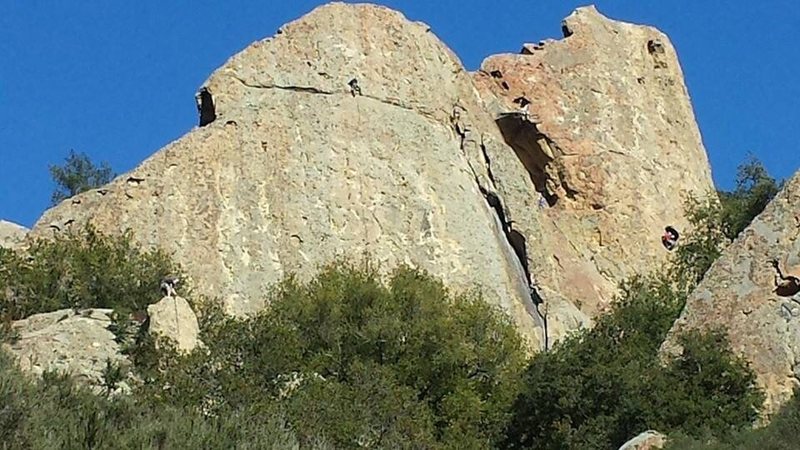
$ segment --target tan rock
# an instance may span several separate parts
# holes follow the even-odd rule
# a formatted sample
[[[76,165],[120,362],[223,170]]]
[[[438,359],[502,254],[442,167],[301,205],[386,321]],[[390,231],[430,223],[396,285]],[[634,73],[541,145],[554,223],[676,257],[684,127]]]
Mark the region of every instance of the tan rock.
[[[183,297],[164,297],[158,302],[147,307],[147,311],[149,318],[149,333],[155,336],[167,338],[173,342],[179,351],[190,352],[196,348],[199,343],[199,327],[197,318],[189,304]]]
[[[107,309],[89,309],[77,312],[71,309],[65,309],[48,313],[36,314],[25,319],[12,322],[12,330],[18,337],[9,344],[3,344],[3,348],[14,356],[22,370],[40,377],[45,371],[55,371],[70,374],[82,383],[97,387],[103,384],[103,373],[108,359],[114,364],[126,366],[130,363],[121,352],[114,335],[108,328],[111,323],[110,315],[112,311]]]
[[[652,450],[661,449],[666,443],[666,436],[656,431],[650,430],[644,432],[628,441],[619,448],[619,450]]]
[[[767,260],[778,258],[782,270],[800,263],[800,193],[800,172],[785,184],[784,188],[757,218],[739,236],[713,265],[702,281],[690,296],[683,312],[674,325],[662,349],[667,355],[681,352],[677,344],[677,336],[683,331],[691,329],[725,328],[734,351],[749,361],[767,395],[765,406],[767,417],[791,397],[793,388],[800,385],[800,373],[796,361],[800,360],[800,295],[775,289],[775,271]]]
[[[0,248],[8,248],[12,249],[19,248],[22,244],[28,231],[26,228],[11,222],[0,220]]]
[[[652,271],[664,261],[667,253],[659,240],[667,224],[684,231],[688,225],[682,206],[687,193],[704,194],[713,189],[709,166],[675,51],[666,35],[653,28],[614,21],[602,16],[593,6],[578,9],[564,20],[565,39],[526,46],[524,53],[489,56],[474,77],[485,103],[494,114],[505,137],[527,170],[524,178],[505,169],[493,169],[496,182],[518,230],[530,239],[528,261],[538,283],[574,303],[590,318],[606,308],[617,290],[618,282],[634,274]],[[527,119],[520,114],[519,96],[529,100]],[[549,204],[539,206],[539,193]]]
[[[228,311],[242,316],[263,309],[266,289],[292,270],[306,278],[337,257],[369,255],[387,271],[402,263],[425,269],[457,289],[481,286],[488,300],[507,310],[535,348],[541,346],[540,320],[531,301],[526,276],[496,214],[504,208],[489,173],[483,145],[515,162],[513,150],[505,145],[490,114],[486,113],[471,78],[456,57],[423,24],[409,22],[400,14],[383,7],[335,3],[317,8],[306,16],[281,28],[277,35],[251,45],[212,74],[199,98],[208,119],[212,103],[216,120],[185,135],[101,189],[84,193],[46,212],[31,233],[41,237],[91,221],[101,231],[117,233],[130,229],[139,244],[165,249],[187,270],[198,293],[212,297],[222,296]],[[500,200],[499,209],[488,206],[484,193]],[[361,94],[351,94],[350,80],[357,79]]]

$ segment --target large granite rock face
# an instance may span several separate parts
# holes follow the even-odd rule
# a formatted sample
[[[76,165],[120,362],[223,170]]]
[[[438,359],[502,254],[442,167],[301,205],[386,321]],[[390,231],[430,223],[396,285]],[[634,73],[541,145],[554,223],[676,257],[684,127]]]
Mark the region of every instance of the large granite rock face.
[[[536,348],[541,345],[540,322],[530,296],[525,271],[507,237],[507,227],[497,216],[504,209],[492,180],[484,150],[505,155],[522,177],[525,173],[482,104],[471,78],[457,59],[423,24],[409,22],[400,14],[383,7],[335,3],[318,8],[302,18],[281,28],[276,36],[251,45],[214,72],[198,96],[204,121],[213,121],[186,134],[107,186],[69,199],[44,214],[31,233],[42,237],[90,222],[100,230],[115,233],[130,229],[138,243],[167,250],[186,268],[198,292],[213,297],[221,294],[228,311],[239,316],[263,309],[265,290],[291,270],[306,277],[338,256],[369,256],[387,270],[403,263],[426,269],[454,288],[482,287],[488,300],[504,307]],[[360,92],[349,85],[355,78]]]
[[[95,387],[102,386],[104,381],[103,373],[108,360],[117,365],[126,366],[130,364],[127,358],[123,355],[114,335],[108,328],[111,323],[110,315],[112,311],[107,309],[89,309],[77,312],[71,309],[65,309],[48,313],[36,314],[25,319],[12,322],[12,332],[17,336],[11,343],[3,344],[4,349],[12,354],[23,371],[40,376],[46,371],[54,371],[71,375],[80,382]]]
[[[247,315],[264,307],[264,291],[290,270],[306,277],[338,256],[369,256],[388,271],[402,263],[426,269],[456,289],[480,286],[490,300],[509,312],[534,348],[551,343],[569,331],[586,325],[613,297],[620,278],[656,267],[665,257],[658,238],[667,223],[683,229],[682,194],[711,188],[709,169],[675,55],[665,36],[652,29],[609,21],[592,9],[580,9],[565,21],[570,37],[527,55],[500,55],[487,60],[481,73],[470,75],[425,24],[413,23],[385,7],[333,3],[281,28],[277,35],[249,46],[212,74],[197,96],[202,124],[108,185],[69,199],[43,215],[30,234],[44,237],[90,222],[106,233],[131,230],[138,243],[167,250],[187,270],[200,295],[222,296],[229,313]],[[522,92],[541,123],[498,113],[511,109]]]
[[[683,230],[688,226],[682,205],[687,193],[705,194],[713,189],[708,160],[695,119],[677,56],[667,36],[653,28],[614,21],[602,16],[593,6],[578,9],[563,21],[564,39],[525,46],[520,54],[505,54],[488,57],[474,77],[489,110],[494,114],[504,135],[526,167],[535,191],[514,181],[503,183],[506,173],[494,171],[499,185],[507,184],[511,192],[501,191],[523,234],[532,237],[529,255],[531,269],[540,284],[579,304],[581,310],[591,317],[604,308],[617,290],[618,282],[634,273],[655,270],[668,255],[659,240],[667,224]],[[509,113],[520,111],[519,97],[529,100],[527,117]],[[540,207],[532,200],[542,195]]]
[[[800,357],[800,304],[799,285],[794,289],[776,289],[774,268],[767,261],[777,258],[786,277],[793,272],[795,277],[800,277],[800,238],[800,172],[791,179],[777,196],[711,267],[700,284],[690,296],[683,312],[674,325],[662,349],[667,355],[680,352],[676,339],[680,332],[690,329],[725,328],[734,352],[743,356],[757,373],[759,384],[766,389],[767,395],[765,406],[767,416],[790,398],[794,387],[800,385],[800,367],[796,364]]]
[[[22,245],[28,232],[26,228],[11,222],[0,220],[0,248],[5,248],[16,249]]]

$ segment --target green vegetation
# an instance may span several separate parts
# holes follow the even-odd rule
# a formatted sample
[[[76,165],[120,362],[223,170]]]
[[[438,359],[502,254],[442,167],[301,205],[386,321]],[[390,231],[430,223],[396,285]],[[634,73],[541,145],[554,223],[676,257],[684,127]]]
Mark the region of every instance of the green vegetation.
[[[110,399],[80,387],[66,377],[47,372],[39,382],[31,381],[17,370],[5,354],[0,353],[0,444],[2,450],[43,449],[232,449],[294,449],[299,448],[296,438],[279,414],[269,414],[264,411],[243,411],[218,417],[205,417],[189,409],[162,405],[155,407],[133,397],[122,396]],[[331,448],[319,440],[303,448]]]
[[[719,194],[722,207],[721,221],[725,236],[731,241],[750,224],[753,218],[762,212],[767,205],[775,196],[783,186],[783,182],[778,182],[770,176],[761,162],[751,156],[748,160],[740,165],[737,170],[736,187],[732,192],[720,191]]]
[[[53,205],[57,204],[65,199],[94,188],[99,187],[111,181],[115,175],[109,165],[104,162],[99,165],[95,165],[85,153],[76,154],[74,150],[70,150],[69,154],[63,166],[51,165],[49,169],[53,180],[56,184],[56,188],[51,197],[51,201]]]
[[[780,186],[757,160],[751,159],[739,166],[735,191],[718,193],[720,198],[687,199],[686,208],[692,231],[684,234],[672,260],[664,271],[668,276],[637,277],[622,285],[622,294],[608,315],[598,318],[595,328],[581,331],[557,345],[551,352],[534,356],[524,375],[524,389],[515,404],[504,445],[508,448],[574,449],[615,448],[647,428],[691,436],[725,436],[734,431],[748,428],[756,416],[764,395],[754,386],[755,376],[746,364],[731,353],[723,331],[692,332],[677,338],[684,351],[681,356],[662,363],[657,352],[668,331],[684,306],[687,297],[722,251],[752,220],[776,194]]]
[[[676,272],[680,281],[687,282],[690,288],[700,281],[713,262],[719,257],[723,249],[738,236],[775,196],[782,186],[782,182],[778,182],[768,174],[765,168],[758,160],[751,158],[739,166],[737,171],[736,186],[733,191],[719,191],[717,196],[702,198],[688,198],[685,206],[688,217],[694,231],[684,236],[675,252]]]
[[[20,319],[36,313],[52,311],[65,308],[111,308],[123,311],[138,311],[160,299],[159,287],[161,277],[178,269],[163,252],[142,252],[135,245],[128,234],[118,237],[105,236],[88,226],[80,231],[57,236],[51,240],[36,240],[25,253],[0,248],[0,293],[4,293],[4,298],[0,305],[0,318],[6,321]]]
[[[207,350],[185,357],[164,358],[154,381],[143,388],[150,396],[159,398],[165,403],[190,408],[203,404],[215,415],[225,415],[224,411],[280,405],[303,442],[321,435],[339,448],[366,446],[384,448],[486,448],[499,439],[519,386],[519,374],[525,362],[521,342],[511,322],[475,295],[451,296],[439,281],[415,270],[400,268],[385,287],[373,269],[342,264],[327,268],[307,285],[290,278],[273,291],[270,297],[271,309],[245,322],[223,317],[217,312],[208,312],[202,322]]]
[[[581,331],[557,345],[552,351],[534,357],[524,375],[524,389],[514,406],[514,414],[507,431],[506,448],[563,449],[596,449],[615,448],[647,428],[665,432],[679,431],[692,435],[708,431],[719,435],[747,426],[754,420],[762,397],[754,387],[755,377],[745,364],[731,354],[723,337],[718,333],[694,333],[681,337],[684,353],[663,366],[659,361],[658,350],[674,320],[682,308],[686,295],[663,281],[638,278],[624,285],[622,295],[609,314],[599,318],[594,329]]]
[[[700,437],[690,437],[680,433],[670,437],[666,450],[749,450],[753,449],[766,450],[794,450],[798,448],[797,438],[800,432],[800,393],[795,392],[794,396],[779,412],[766,427],[755,429],[748,429],[716,437],[707,435]]]

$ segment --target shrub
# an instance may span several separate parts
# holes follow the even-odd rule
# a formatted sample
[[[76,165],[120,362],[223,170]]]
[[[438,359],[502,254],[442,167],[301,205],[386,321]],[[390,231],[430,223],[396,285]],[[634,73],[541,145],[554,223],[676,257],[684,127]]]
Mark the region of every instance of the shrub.
[[[762,450],[793,450],[797,448],[797,437],[800,432],[800,396],[796,390],[793,397],[788,403],[787,402],[767,426],[757,429],[746,429],[715,437],[707,434],[700,437],[692,437],[682,433],[669,436],[669,440],[665,450],[748,450],[756,448]]]
[[[83,153],[77,154],[74,150],[70,150],[69,154],[63,166],[51,165],[49,168],[52,178],[56,185],[56,189],[51,196],[51,203],[54,205],[65,199],[73,196],[85,191],[102,186],[110,182],[115,175],[114,175],[110,166],[104,162],[98,166],[93,163],[87,155]]]
[[[520,339],[509,319],[474,295],[451,295],[440,283],[424,273],[407,268],[397,269],[386,287],[373,269],[342,264],[328,267],[307,284],[290,277],[270,294],[271,309],[249,320],[228,319],[213,311],[203,314],[203,339],[209,348],[185,357],[164,358],[171,363],[143,389],[168,404],[206,405],[208,413],[272,403],[281,404],[300,435],[325,435],[337,447],[353,448],[366,442],[383,447],[416,447],[485,448],[500,437],[510,406],[519,389],[518,376],[525,362]]]
[[[555,346],[552,351],[534,356],[524,375],[522,393],[513,406],[514,416],[507,429],[505,447],[510,448],[563,449],[593,449],[616,448],[643,430],[653,428],[666,432],[677,430],[695,433],[708,427],[714,433],[749,425],[761,398],[754,385],[754,375],[741,360],[732,357],[723,338],[719,334],[690,335],[685,355],[662,367],[657,350],[685,302],[685,292],[675,289],[670,282],[637,278],[623,285],[623,293],[609,314],[598,318],[594,329],[580,331]]]
[[[782,185],[769,175],[763,165],[753,157],[739,166],[737,171],[736,186],[733,191],[718,191],[718,195],[700,198],[691,197],[686,200],[685,210],[692,227],[690,233],[685,233],[675,253],[674,264],[672,272],[677,280],[686,290],[690,290],[699,282],[715,260],[720,256],[723,249],[739,235],[777,194]]]
[[[738,166],[735,189],[731,192],[719,191],[722,208],[722,220],[726,237],[731,241],[750,224],[754,217],[761,213],[767,205],[781,189],[783,182],[778,182],[770,176],[766,169],[760,161],[751,155],[747,161]]]
[[[85,388],[77,386],[69,377],[46,373],[40,382],[30,381],[14,367],[8,356],[0,352],[0,444],[0,450],[29,449],[93,448],[114,449],[208,448],[227,449],[299,448],[298,441],[277,410],[267,414],[250,411],[231,411],[217,418],[204,417],[188,409],[175,408],[169,405],[152,406],[130,397],[118,397],[111,399],[93,394]],[[322,441],[314,440],[308,448],[327,448]]]
[[[37,313],[53,311],[64,308],[115,308],[127,311],[137,311],[160,299],[159,285],[161,277],[179,270],[161,251],[143,252],[133,244],[129,233],[118,237],[107,236],[88,226],[83,229],[49,240],[36,240],[25,253],[6,250],[0,252],[0,293],[5,297],[0,303],[0,318],[15,320]]]

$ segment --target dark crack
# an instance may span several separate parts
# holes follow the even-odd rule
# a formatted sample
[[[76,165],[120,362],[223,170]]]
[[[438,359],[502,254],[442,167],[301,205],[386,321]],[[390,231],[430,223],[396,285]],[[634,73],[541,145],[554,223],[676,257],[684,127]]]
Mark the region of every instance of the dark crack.
[[[460,119],[461,112],[457,106],[453,112],[452,120],[454,129],[461,139],[460,147],[469,165],[476,183],[486,202],[495,214],[507,243],[511,248],[518,263],[522,270],[527,288],[528,302],[526,309],[536,324],[542,328],[544,337],[544,350],[548,351],[548,335],[546,315],[541,313],[539,305],[543,304],[543,299],[533,284],[528,261],[526,238],[520,231],[513,228],[514,221],[507,219],[506,210],[499,195],[483,186],[475,170],[469,162],[469,158],[466,154],[465,144],[469,128]],[[496,181],[491,166],[491,160],[485,145],[481,141],[480,146],[485,165],[490,182],[494,185]],[[528,304],[533,307],[528,309]]]
[[[305,93],[309,94],[330,96],[335,95],[351,95],[351,89],[349,86],[340,90],[327,90],[311,86],[301,86],[253,83],[245,80],[237,76],[232,77],[246,87],[254,89],[273,89]],[[443,125],[442,117],[437,118],[434,111],[426,110],[406,104],[397,99],[389,98],[382,98],[364,93],[360,93],[358,97],[369,99],[391,106],[406,110],[420,115]]]

